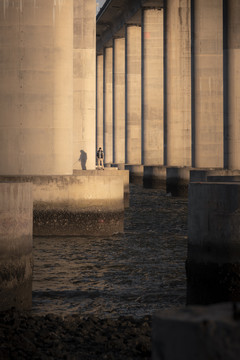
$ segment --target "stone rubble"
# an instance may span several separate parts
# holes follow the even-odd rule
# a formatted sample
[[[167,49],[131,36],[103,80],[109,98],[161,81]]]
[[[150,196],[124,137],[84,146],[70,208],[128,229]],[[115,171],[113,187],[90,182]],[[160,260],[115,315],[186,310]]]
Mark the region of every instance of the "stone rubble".
[[[64,316],[66,317],[49,314],[42,316],[24,312],[20,313],[10,309],[9,311],[0,313],[0,360],[53,360],[57,359],[76,360],[99,360],[103,359],[116,360],[120,359],[129,360],[137,359],[151,360],[151,316],[146,316],[141,319],[135,319],[132,317],[107,318],[103,319],[92,316],[84,318],[77,314]]]

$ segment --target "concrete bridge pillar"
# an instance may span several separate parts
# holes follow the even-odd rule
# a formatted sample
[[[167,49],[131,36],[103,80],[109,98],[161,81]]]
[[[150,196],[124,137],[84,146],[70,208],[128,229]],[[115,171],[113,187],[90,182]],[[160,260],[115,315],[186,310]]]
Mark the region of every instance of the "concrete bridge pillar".
[[[165,140],[166,144],[165,164],[169,166],[192,166],[192,151],[191,147],[192,143],[191,130],[192,132],[191,117],[191,4],[190,0],[172,0],[166,2],[165,19],[165,40],[166,44],[165,63],[165,85],[166,83],[165,94],[166,99],[165,102]]]
[[[111,164],[113,161],[113,90],[113,48],[111,47],[109,48],[105,48],[104,55],[104,136],[104,143],[103,145],[105,154],[105,158],[104,162]]]
[[[223,82],[223,4],[222,0],[216,0],[212,1],[204,0],[193,0],[193,6],[194,24],[192,24],[194,33],[194,58],[193,56],[194,75],[193,79],[194,83],[194,116],[193,120],[194,124],[195,154],[194,165],[197,167],[224,167],[224,141],[223,132],[224,128],[223,107],[223,91],[224,93]]]
[[[7,1],[1,2],[0,11],[1,56],[0,69],[1,74],[0,89],[0,168],[1,174],[13,175],[26,174],[40,175],[57,174],[71,174],[73,151],[72,141],[73,131],[73,47],[73,0],[65,1],[54,1],[44,0],[38,1],[27,0],[23,1]]]
[[[163,89],[164,81],[163,58],[163,37],[164,33],[163,28],[163,10],[153,9],[143,10],[142,27],[142,31],[143,47],[142,51],[143,71],[143,130],[142,128],[143,136],[143,165],[164,165],[164,125],[163,114],[164,104]]]
[[[228,60],[228,117],[229,161],[229,169],[240,169],[240,124],[239,120],[240,108],[240,37],[239,33],[240,21],[240,5],[239,1],[235,0],[228,0],[227,3],[228,8],[227,9],[228,17],[227,21],[228,31],[227,47],[228,53],[227,52]]]
[[[74,33],[73,42],[73,58],[74,70],[73,74],[74,96],[73,111],[74,117],[73,148],[73,159],[72,164],[76,164],[74,168],[79,168],[79,162],[75,162],[79,157],[79,151],[86,160],[83,164],[83,170],[88,169],[95,169],[96,160],[95,149],[96,137],[95,124],[96,89],[95,85],[96,79],[96,35],[95,27],[96,17],[96,4],[94,1],[74,0],[74,16],[73,29]],[[69,121],[69,116],[66,116],[66,120]]]
[[[103,149],[103,55],[98,55],[97,58],[97,108],[96,127],[96,131],[97,137],[96,142],[97,148],[102,147]]]
[[[113,53],[114,65],[113,82],[114,80],[113,97],[114,95],[113,104],[113,118],[114,124],[113,143],[114,143],[113,150],[114,148],[113,159],[114,163],[119,164],[125,164],[125,38],[115,38],[114,41]]]
[[[126,26],[126,72],[127,70],[126,79],[126,119],[126,164],[142,164],[142,127],[141,104],[142,92],[141,49],[141,27],[137,26]]]

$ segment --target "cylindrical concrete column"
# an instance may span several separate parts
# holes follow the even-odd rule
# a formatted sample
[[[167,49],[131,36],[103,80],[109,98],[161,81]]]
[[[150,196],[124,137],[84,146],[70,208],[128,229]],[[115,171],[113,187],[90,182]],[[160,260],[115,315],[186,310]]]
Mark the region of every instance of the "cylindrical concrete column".
[[[104,52],[104,83],[105,81],[104,88],[105,92],[104,93],[104,149],[105,157],[104,162],[109,164],[113,163],[113,90],[113,47],[109,48],[106,48]]]
[[[192,166],[191,144],[192,140],[191,133],[191,46],[191,0],[172,0],[166,2],[165,27],[166,55],[165,59],[166,63],[165,71],[166,93],[165,92],[166,100],[165,105],[166,109],[165,114],[165,118],[166,124],[165,129],[167,133],[165,134],[166,144],[166,165],[179,166]]]
[[[141,68],[142,64],[141,63],[141,27],[135,26],[127,26],[126,29],[126,160],[127,164],[142,164],[142,126],[141,103],[142,92],[141,79],[142,73]]]
[[[114,110],[113,114],[114,114],[114,135],[113,139],[114,143],[113,150],[114,148],[114,163],[118,164],[125,163],[125,38],[116,38],[114,41],[114,71],[113,75],[114,93],[114,97],[113,102]]]
[[[143,10],[143,22],[142,26],[143,34],[143,47],[142,51],[143,63],[143,165],[164,165],[164,134],[163,111],[164,107],[163,88],[163,82],[164,78],[163,69],[163,10],[152,9],[150,10]]]
[[[32,183],[0,183],[0,295],[0,311],[11,309],[13,307],[19,310],[30,310],[32,303],[32,273],[33,269],[32,248],[33,209],[32,187]]]
[[[73,55],[72,51],[73,31],[73,1],[51,1],[47,0],[35,1],[30,0],[18,1],[1,1],[0,12],[1,56],[0,67],[1,76],[0,87],[0,174],[14,175],[25,174],[72,174],[72,139],[73,125],[72,120],[73,98]]]
[[[228,301],[240,301],[240,241],[239,237],[240,227],[240,183],[205,183],[190,183],[189,188],[189,205],[188,228],[188,252],[186,265],[187,273],[187,304],[205,304]]]
[[[223,133],[224,129],[223,106],[223,11],[223,5],[222,0],[194,0],[194,22],[193,26],[194,30],[194,84],[194,111],[195,117],[194,121],[195,127],[194,131],[195,145],[195,161],[194,165],[197,167],[224,167],[224,140]]]
[[[240,169],[240,123],[239,119],[240,109],[240,38],[239,34],[240,20],[240,4],[238,0],[227,0],[228,12],[228,20],[227,18],[228,36],[227,44],[228,52],[228,129],[229,141],[228,145],[229,153],[229,169]]]
[[[79,162],[76,162],[79,157],[79,152],[81,152],[81,161],[82,169],[95,169],[96,159],[96,126],[95,122],[96,116],[96,34],[96,4],[95,0],[74,0],[74,22],[73,26],[74,32],[73,46],[74,82],[74,133],[73,138],[74,146],[72,164],[75,164],[74,168],[79,168]]]
[[[96,123],[96,132],[97,136],[96,143],[96,149],[100,148],[99,147],[103,148],[103,55],[98,55],[97,58],[97,102]]]

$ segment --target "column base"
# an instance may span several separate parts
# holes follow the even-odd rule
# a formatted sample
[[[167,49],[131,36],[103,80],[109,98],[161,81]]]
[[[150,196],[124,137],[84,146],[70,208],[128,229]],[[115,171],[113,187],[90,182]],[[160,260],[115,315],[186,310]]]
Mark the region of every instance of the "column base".
[[[165,166],[158,165],[154,166],[156,165],[151,166],[145,165],[144,167],[143,186],[146,188],[158,189],[166,191],[166,176],[167,172]]]
[[[187,197],[188,195],[188,188],[190,177],[190,170],[193,168],[183,167],[167,167],[166,174],[166,189],[167,193],[171,193],[174,196]]]

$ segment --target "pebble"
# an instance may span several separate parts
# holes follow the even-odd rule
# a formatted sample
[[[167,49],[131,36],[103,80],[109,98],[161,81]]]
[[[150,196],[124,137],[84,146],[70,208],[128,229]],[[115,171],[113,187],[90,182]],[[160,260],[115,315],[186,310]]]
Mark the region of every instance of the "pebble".
[[[102,319],[92,316],[85,318],[75,314],[63,317],[50,314],[43,316],[37,316],[30,313],[17,312],[13,309],[0,313],[0,360],[35,360],[56,359],[77,360],[81,359],[88,360],[92,360],[111,359],[115,360],[122,359],[126,360],[139,359],[151,359],[151,316],[145,316],[140,319],[135,319],[131,316],[127,317],[111,318]]]

